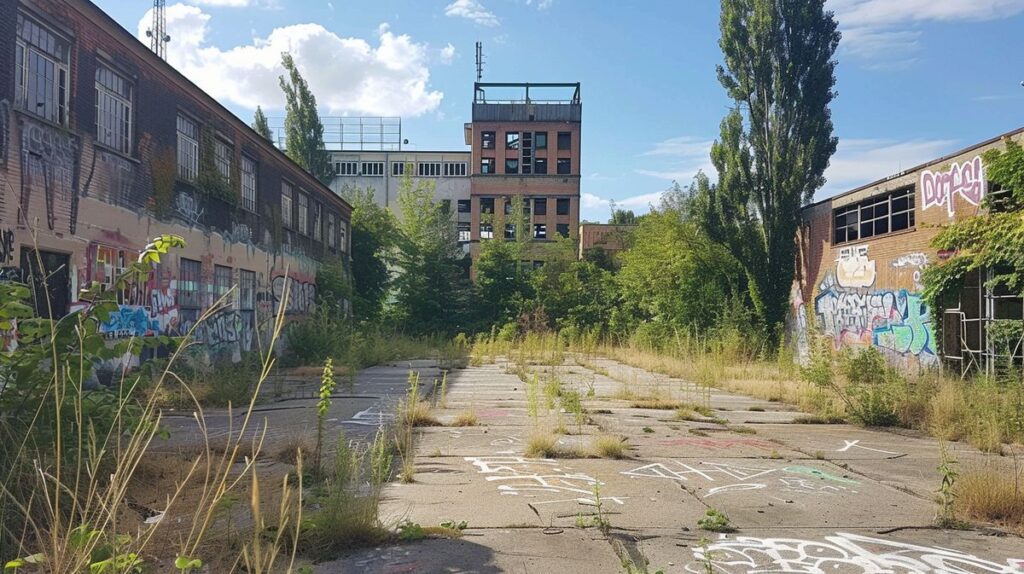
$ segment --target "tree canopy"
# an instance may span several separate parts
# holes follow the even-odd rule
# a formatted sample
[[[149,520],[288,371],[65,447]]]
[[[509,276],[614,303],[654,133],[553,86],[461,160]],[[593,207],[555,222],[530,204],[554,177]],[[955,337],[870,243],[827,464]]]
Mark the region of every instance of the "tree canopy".
[[[282,53],[282,64],[287,72],[287,76],[279,76],[279,84],[286,97],[285,138],[285,151],[288,156],[322,182],[328,184],[334,176],[329,156],[325,148],[323,137],[324,128],[318,114],[316,99],[296,66],[290,53]]]

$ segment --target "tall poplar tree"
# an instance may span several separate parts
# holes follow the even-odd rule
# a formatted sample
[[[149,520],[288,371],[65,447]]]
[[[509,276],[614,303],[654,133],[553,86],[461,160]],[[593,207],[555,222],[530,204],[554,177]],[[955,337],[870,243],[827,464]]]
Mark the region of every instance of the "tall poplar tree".
[[[784,321],[794,272],[795,242],[800,210],[825,182],[823,174],[837,146],[829,106],[835,96],[834,53],[841,38],[833,14],[824,10],[824,0],[721,0],[720,29],[725,66],[718,66],[718,78],[736,106],[722,121],[720,139],[714,143],[710,157],[720,176],[716,185],[704,183],[693,208],[708,237],[727,247],[742,265],[748,277],[750,295],[757,316],[770,333]]]
[[[269,127],[267,118],[260,106],[258,106],[254,116],[254,121],[251,127],[258,133],[272,143],[273,143],[273,135]]]
[[[298,70],[291,55],[287,52],[282,54],[282,63],[288,75],[279,77],[280,86],[286,96],[285,143],[286,153],[290,158],[324,183],[329,183],[333,176],[329,155],[325,149],[323,138],[324,129],[317,111],[316,99]]]

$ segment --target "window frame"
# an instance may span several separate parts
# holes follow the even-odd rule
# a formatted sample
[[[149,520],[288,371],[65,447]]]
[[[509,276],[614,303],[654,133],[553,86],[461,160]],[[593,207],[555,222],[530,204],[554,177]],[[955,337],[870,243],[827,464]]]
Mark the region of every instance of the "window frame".
[[[200,129],[199,122],[182,112],[178,112],[176,122],[177,145],[176,152],[177,178],[189,182],[194,182],[198,176],[199,166],[199,149]],[[183,126],[192,128],[193,133],[188,133],[188,130],[183,131]],[[183,160],[187,161],[188,165],[183,164]]]
[[[557,158],[556,165],[556,175],[572,175],[572,162],[571,158]]]
[[[535,158],[533,164],[533,173],[536,175],[548,175],[548,165],[547,158]]]
[[[16,13],[14,68],[13,80],[15,95],[15,106],[45,121],[64,127],[69,127],[71,91],[71,55],[74,41],[32,14],[20,9]],[[40,93],[34,89],[32,80],[36,80],[35,88],[39,87],[38,78],[42,77],[46,81],[46,69],[41,75],[37,69],[33,78],[29,79],[29,73],[41,63],[52,65],[52,85],[44,86],[42,101],[38,100]],[[48,34],[55,49],[50,51],[44,46],[23,36],[22,31],[30,24],[37,32],[37,40],[43,33]],[[47,108],[47,91],[53,104],[52,113]],[[59,56],[53,53],[63,47],[63,54]],[[29,101],[30,94],[34,96],[33,102]]]
[[[406,162],[392,162],[392,176],[405,176],[405,168]]]
[[[834,208],[831,213],[831,244],[837,246],[901,232],[916,229],[916,186],[910,185],[846,205]],[[895,222],[903,218],[904,222],[898,229]]]
[[[214,155],[214,165],[219,175],[227,181],[231,181],[231,177],[234,151],[232,144],[219,137],[215,137],[213,149]]]
[[[419,161],[417,164],[417,177],[440,177],[442,172],[442,162],[438,161]]]
[[[496,145],[496,131],[481,131],[481,149],[495,149]]]
[[[496,158],[481,158],[481,169],[480,173],[483,174],[492,175],[496,173]]]
[[[463,177],[467,175],[467,162],[444,162],[443,167],[443,175],[446,177]]]
[[[458,199],[457,202],[457,213],[471,213],[472,207],[472,203],[471,199]]]
[[[534,207],[533,211],[534,215],[547,215],[547,198],[546,197],[542,198],[534,198],[533,201]]]
[[[503,173],[507,175],[514,175],[519,174],[520,160],[517,158],[511,158],[505,157],[505,168]]]
[[[318,201],[313,201],[313,239],[318,242],[323,242],[323,204]]]
[[[360,163],[360,172],[362,176],[381,177],[384,175],[384,170],[385,162],[377,161],[364,161]]]
[[[282,225],[289,229],[294,229],[294,199],[295,189],[293,184],[285,180],[282,180],[281,197],[281,209]]]
[[[569,237],[570,233],[570,228],[569,224],[565,223],[556,223],[556,233],[564,237]]]
[[[309,236],[309,195],[300,189],[297,193],[296,197],[297,217],[297,225],[299,233],[305,236]]]
[[[457,231],[457,243],[467,243],[471,241],[471,223],[467,221],[462,222],[458,222],[456,227]]]
[[[338,161],[334,162],[335,172],[336,176],[360,176],[360,161],[353,161],[347,160],[345,161]]]
[[[538,150],[547,149],[548,145],[548,131],[542,131],[540,132],[534,132],[534,148]]]
[[[520,132],[516,131],[506,131],[505,134],[505,150],[520,150],[522,142]]]
[[[337,249],[337,216],[333,213],[328,213],[327,218],[327,227],[326,231],[327,243],[329,249]]]
[[[134,82],[105,63],[98,62],[95,72],[95,116],[96,140],[98,144],[130,157],[134,150],[134,103],[135,89]],[[116,88],[105,83],[100,77],[104,74],[111,76],[114,82],[120,82],[127,94],[117,92]]]
[[[495,212],[495,198],[491,197],[481,197],[479,201],[479,208],[481,214],[488,214],[493,215]]]
[[[547,239],[547,227],[546,223],[535,223],[533,226],[533,239],[538,240],[542,240]]]
[[[241,207],[245,210],[255,213],[257,211],[258,183],[258,162],[251,157],[243,153],[240,162],[240,175]]]
[[[569,198],[563,198],[559,197],[561,198],[556,198],[556,215],[561,216],[566,216],[570,215],[571,209],[571,204]]]
[[[572,132],[557,132],[557,142],[556,146],[557,150],[561,151],[572,150]],[[563,145],[563,137],[565,142]]]
[[[225,295],[231,291],[233,275],[233,267],[216,264],[214,266],[214,280],[211,289],[212,297],[211,304],[219,300]]]

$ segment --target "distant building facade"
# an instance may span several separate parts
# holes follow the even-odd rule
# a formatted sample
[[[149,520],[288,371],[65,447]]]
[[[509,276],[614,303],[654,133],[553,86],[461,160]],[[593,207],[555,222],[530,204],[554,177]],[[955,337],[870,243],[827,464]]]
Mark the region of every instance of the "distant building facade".
[[[613,257],[627,248],[626,242],[627,236],[637,225],[630,225],[588,223],[582,223],[579,227],[579,256],[581,260],[589,249],[601,249]]]
[[[119,294],[120,311],[100,329],[109,339],[185,333],[221,296],[236,288],[225,307],[197,329],[196,336],[210,356],[237,360],[266,334],[268,321],[285,302],[284,293],[290,291],[285,312],[300,316],[314,308],[317,267],[326,259],[348,260],[350,206],[155,54],[88,0],[9,0],[0,7],[0,139],[0,268],[5,276],[33,283],[38,313],[59,317],[89,304],[78,299],[81,290],[94,283],[110,285],[153,237],[163,234],[182,235],[188,245],[161,260],[145,283]],[[4,344],[11,344],[17,333],[6,333]]]
[[[930,244],[943,225],[982,212],[985,197],[1001,192],[988,181],[982,156],[987,150],[1004,147],[1006,138],[1024,143],[1023,128],[808,206],[802,209],[796,279],[792,288],[789,333],[802,357],[808,355],[809,333],[823,333],[837,348],[872,346],[882,351],[892,362],[914,369],[937,366],[942,358],[950,369],[991,369],[999,358],[986,332],[994,321],[1024,319],[1024,304],[1019,294],[984,285],[991,275],[988,269],[969,273],[957,306],[940,314],[923,303],[921,273],[952,254],[939,252]]]

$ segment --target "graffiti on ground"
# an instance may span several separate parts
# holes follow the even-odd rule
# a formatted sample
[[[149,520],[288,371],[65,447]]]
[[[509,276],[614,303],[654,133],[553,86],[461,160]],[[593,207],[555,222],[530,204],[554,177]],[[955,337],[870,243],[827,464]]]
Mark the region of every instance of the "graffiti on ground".
[[[955,198],[959,196],[970,205],[978,206],[986,193],[986,181],[983,162],[981,156],[976,156],[972,159],[962,163],[952,163],[947,171],[940,172],[927,170],[922,172],[920,178],[924,210],[938,206],[945,206],[949,217],[953,217],[956,209]]]
[[[684,569],[694,574],[704,574],[709,571],[722,573],[757,572],[798,572],[810,574],[840,572],[871,574],[934,573],[959,573],[982,572],[1006,574],[1018,574],[1024,571],[1024,560],[1011,559],[1002,564],[952,549],[933,547],[848,533],[837,533],[819,540],[791,538],[759,538],[744,536],[729,538],[724,536],[712,544],[693,548],[693,560]]]
[[[561,461],[549,459],[536,459],[517,456],[490,456],[486,457],[465,457],[464,460],[474,465],[479,474],[483,474],[488,482],[497,482],[499,494],[529,498],[542,498],[552,494],[561,497],[555,500],[531,500],[532,505],[546,504],[573,503],[588,506],[596,506],[598,502],[595,497],[594,488],[603,485],[597,479],[582,473],[575,473]],[[625,497],[609,495],[601,492],[601,503],[613,502],[620,505],[624,504]]]
[[[698,484],[708,486],[707,496],[730,492],[776,488],[783,492],[802,494],[831,494],[847,492],[857,494],[849,487],[857,485],[857,481],[834,475],[811,467],[793,466],[778,468],[766,468],[730,463],[703,462],[696,466],[674,460],[667,463],[653,463],[622,472],[623,475],[641,478],[650,478]]]

